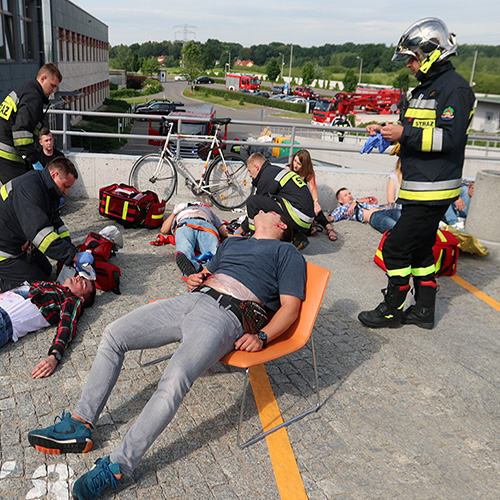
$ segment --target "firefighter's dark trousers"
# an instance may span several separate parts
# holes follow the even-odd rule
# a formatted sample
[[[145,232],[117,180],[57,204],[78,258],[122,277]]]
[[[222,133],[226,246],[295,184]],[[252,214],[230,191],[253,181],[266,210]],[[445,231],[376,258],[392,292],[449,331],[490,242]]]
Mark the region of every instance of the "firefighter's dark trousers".
[[[34,249],[33,254],[33,260],[29,263],[26,258],[26,253],[17,258],[10,258],[6,260],[0,261],[0,292],[6,291],[16,287],[25,281],[31,282],[40,281],[49,281],[52,270],[52,266],[49,261],[38,249]]]
[[[432,248],[435,243],[439,223],[449,205],[422,205],[403,205],[401,217],[391,231],[384,243],[382,251],[390,282],[394,285],[399,286],[409,284],[410,274],[417,278],[434,280],[434,258]]]

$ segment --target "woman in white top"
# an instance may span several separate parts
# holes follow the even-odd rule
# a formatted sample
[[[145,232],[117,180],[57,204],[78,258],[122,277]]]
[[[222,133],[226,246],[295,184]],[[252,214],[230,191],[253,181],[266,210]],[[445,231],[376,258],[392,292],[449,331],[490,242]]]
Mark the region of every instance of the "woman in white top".
[[[394,172],[391,173],[388,181],[387,190],[387,197],[388,203],[396,203],[396,199],[397,201],[402,178],[401,161],[398,157],[395,168]],[[394,208],[400,208],[399,205]]]

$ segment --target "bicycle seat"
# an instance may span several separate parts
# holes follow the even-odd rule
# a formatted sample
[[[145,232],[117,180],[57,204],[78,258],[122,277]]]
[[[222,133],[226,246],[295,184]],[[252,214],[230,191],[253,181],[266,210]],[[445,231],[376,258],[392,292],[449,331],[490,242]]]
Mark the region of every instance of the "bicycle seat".
[[[226,125],[230,123],[231,122],[231,118],[223,118],[219,119],[215,118],[211,118],[210,122],[215,124]]]

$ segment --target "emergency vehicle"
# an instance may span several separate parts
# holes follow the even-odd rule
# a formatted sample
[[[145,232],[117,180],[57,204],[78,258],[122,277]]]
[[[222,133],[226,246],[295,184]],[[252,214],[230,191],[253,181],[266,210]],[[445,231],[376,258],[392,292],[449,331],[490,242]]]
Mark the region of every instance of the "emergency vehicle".
[[[344,92],[339,92],[334,98],[323,98],[318,100],[313,111],[312,124],[317,125],[329,126],[337,116],[361,113],[384,114],[398,114],[402,97],[402,91],[390,89],[381,89],[377,90],[369,89],[363,89],[352,93]]]
[[[214,105],[206,104],[201,106],[190,106],[173,111],[165,116],[166,120],[174,122],[173,134],[181,133],[187,135],[211,135],[214,125],[209,120],[216,117],[216,111]],[[199,158],[203,153],[205,143],[196,143],[188,141],[180,141],[180,156],[183,158]],[[148,130],[150,136],[166,135],[162,121],[150,120]],[[149,139],[147,144],[161,146],[165,142],[157,139]],[[175,137],[171,142],[170,150],[175,154],[177,149],[177,141]],[[223,140],[227,139],[227,124],[221,130],[220,139]],[[181,122],[179,133],[179,121]]]
[[[260,90],[260,81],[258,77],[250,75],[246,75],[237,73],[226,74],[226,90],[235,91],[246,89],[251,92],[255,92]]]

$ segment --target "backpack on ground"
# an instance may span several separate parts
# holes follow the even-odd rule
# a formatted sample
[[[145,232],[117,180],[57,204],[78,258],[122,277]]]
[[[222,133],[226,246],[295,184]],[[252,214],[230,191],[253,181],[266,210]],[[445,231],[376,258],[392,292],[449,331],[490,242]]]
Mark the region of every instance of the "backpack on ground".
[[[149,228],[154,228],[158,227],[162,224],[166,201],[160,201],[157,194],[151,191],[147,191],[141,192],[132,186],[124,184],[113,184],[99,189],[99,213],[102,215],[118,221],[126,227],[137,227],[141,226]]]
[[[450,276],[456,274],[459,252],[458,244],[459,242],[456,236],[449,231],[441,229],[438,229],[436,237],[436,242],[433,247],[433,251],[435,263],[435,276]],[[374,257],[374,262],[385,271],[387,270],[383,258],[382,249],[385,241],[390,231],[383,232],[383,234],[377,250]]]
[[[121,294],[120,287],[120,280],[121,272],[119,267],[113,264],[106,262],[102,260],[95,260],[94,265],[96,276],[96,287],[101,290],[106,291],[110,290],[119,295]]]
[[[98,233],[90,232],[86,238],[83,244],[79,245],[80,251],[90,250],[95,259],[99,258],[105,261],[109,260],[110,257],[116,255],[113,249],[114,245],[114,242],[105,237]]]
[[[121,272],[118,266],[107,262],[109,258],[115,255],[113,248],[115,243],[102,235],[91,231],[87,236],[83,244],[77,246],[77,251],[90,251],[94,257],[94,262],[93,266],[96,276],[96,287],[101,290],[106,291],[112,290],[116,294],[121,294],[120,289],[120,280]]]

